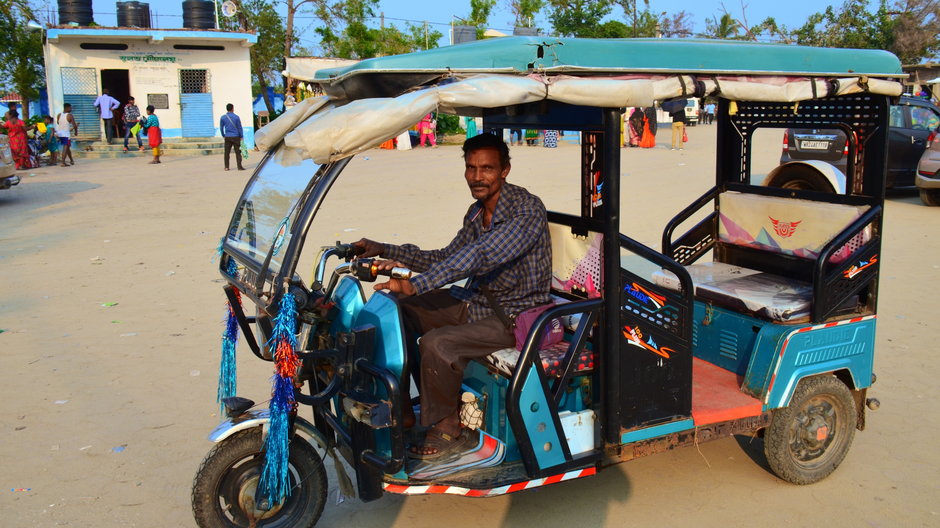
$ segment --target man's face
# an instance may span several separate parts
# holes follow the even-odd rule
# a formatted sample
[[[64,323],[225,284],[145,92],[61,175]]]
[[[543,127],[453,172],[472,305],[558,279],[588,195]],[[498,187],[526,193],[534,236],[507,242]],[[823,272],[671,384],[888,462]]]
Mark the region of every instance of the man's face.
[[[465,177],[473,197],[478,200],[485,201],[498,194],[510,170],[508,163],[504,168],[501,164],[498,151],[493,148],[484,148],[472,151],[467,154],[465,160]]]

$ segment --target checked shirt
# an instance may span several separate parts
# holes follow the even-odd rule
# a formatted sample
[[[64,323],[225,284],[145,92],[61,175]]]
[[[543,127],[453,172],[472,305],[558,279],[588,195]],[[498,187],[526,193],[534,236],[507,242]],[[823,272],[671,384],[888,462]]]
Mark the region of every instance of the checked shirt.
[[[521,187],[504,182],[489,228],[483,228],[483,207],[478,201],[472,204],[464,218],[462,227],[453,240],[443,249],[423,250],[412,244],[398,245],[386,244],[382,256],[399,261],[420,274],[410,279],[418,294],[424,293],[462,279],[469,279],[464,287],[452,286],[449,291],[455,298],[468,302],[470,322],[477,321],[495,313],[478,287],[485,284],[506,313],[512,316],[530,308],[551,302],[549,294],[551,282],[551,246],[545,208],[540,199]]]

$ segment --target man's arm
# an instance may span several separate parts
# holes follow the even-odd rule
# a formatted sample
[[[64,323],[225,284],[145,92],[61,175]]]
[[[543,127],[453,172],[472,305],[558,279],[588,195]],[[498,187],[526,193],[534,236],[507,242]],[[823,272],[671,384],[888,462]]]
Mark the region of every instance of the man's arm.
[[[444,248],[432,250],[421,250],[418,246],[411,244],[397,245],[386,243],[380,256],[398,261],[416,272],[425,272],[433,265],[444,260],[469,243],[470,235],[469,222],[465,220],[464,225],[451,242]]]

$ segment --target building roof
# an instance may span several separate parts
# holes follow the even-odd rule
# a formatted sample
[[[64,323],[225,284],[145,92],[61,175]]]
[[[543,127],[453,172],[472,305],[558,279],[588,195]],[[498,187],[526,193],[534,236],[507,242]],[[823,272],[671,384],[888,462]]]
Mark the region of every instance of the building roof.
[[[153,44],[164,40],[207,41],[217,42],[222,41],[229,41],[240,42],[243,47],[249,47],[257,42],[257,35],[252,33],[211,30],[187,29],[118,28],[50,28],[47,32],[48,41],[54,43],[63,38],[67,39],[126,40],[143,40]]]

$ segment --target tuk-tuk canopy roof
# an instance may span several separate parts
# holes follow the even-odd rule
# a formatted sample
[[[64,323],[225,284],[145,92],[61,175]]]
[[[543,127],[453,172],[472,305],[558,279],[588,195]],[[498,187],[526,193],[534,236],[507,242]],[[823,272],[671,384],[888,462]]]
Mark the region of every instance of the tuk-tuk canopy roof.
[[[463,73],[526,73],[535,72],[581,74],[620,73],[687,73],[691,74],[782,75],[832,77],[859,75],[888,78],[906,77],[896,56],[886,51],[824,48],[736,41],[676,39],[593,39],[526,37],[511,37],[490,39],[400,55],[369,59],[344,67],[318,70],[314,80],[327,84],[337,84],[360,75],[418,73],[458,74]]]
[[[329,96],[305,100],[256,133],[257,144],[268,150],[284,140],[282,155],[313,159],[319,163],[341,159],[373,147],[402,133],[433,111],[464,115],[480,115],[483,109],[505,107],[547,100],[570,104],[608,108],[647,106],[670,99],[711,96],[733,100],[791,102],[864,92],[894,96],[902,94],[899,78],[906,77],[896,56],[877,50],[829,49],[781,45],[704,40],[644,39],[546,39],[533,36],[495,39],[402,55],[365,60],[347,67],[321,70],[315,75]]]

